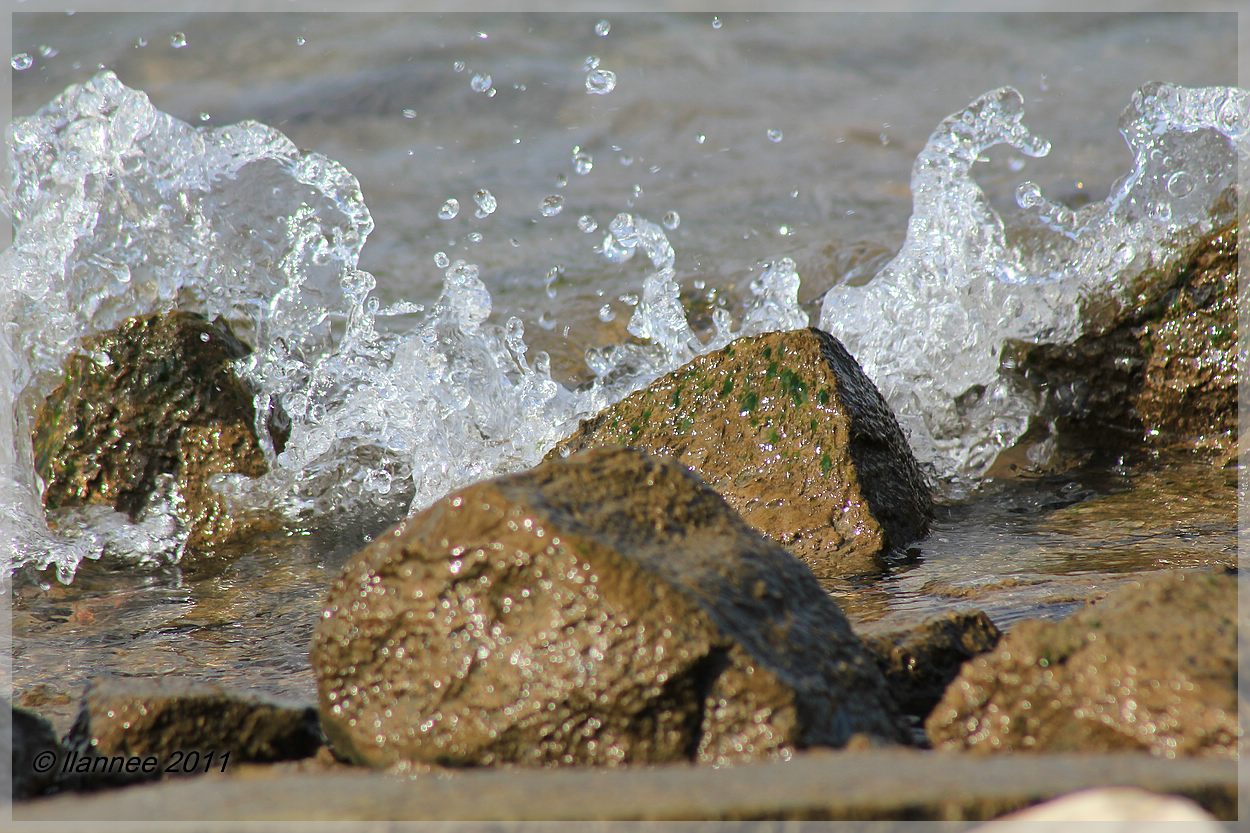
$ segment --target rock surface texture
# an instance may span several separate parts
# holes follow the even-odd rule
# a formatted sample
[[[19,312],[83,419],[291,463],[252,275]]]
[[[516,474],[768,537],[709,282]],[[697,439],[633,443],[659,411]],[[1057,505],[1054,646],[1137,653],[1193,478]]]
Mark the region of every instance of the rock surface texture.
[[[312,647],[323,725],[336,752],[374,766],[423,762],[450,765],[599,765],[686,760],[712,763],[786,756],[798,747],[843,745],[857,732],[888,740],[901,737],[898,721],[879,671],[843,616],[802,563],[749,528],[717,495],[678,463],[630,449],[600,449],[546,462],[530,471],[476,484],[452,494],[383,535],[352,558],[333,586]]]
[[[924,535],[933,510],[928,486],[891,410],[855,360],[835,338],[815,328],[738,339],[720,351],[701,356],[587,420],[548,457],[600,446],[628,446],[671,457],[699,474],[754,528],[791,550],[822,579],[872,572],[883,567],[883,555]]]
[[[287,760],[312,756],[323,743],[314,707],[288,704],[263,696],[231,692],[218,686],[165,678],[150,679],[106,677],[93,680],[85,690],[78,717],[66,738],[67,748],[94,756],[157,756],[163,770],[182,775],[189,752],[198,752],[198,762],[211,751],[219,760],[228,753],[232,766],[246,762]],[[153,777],[141,774],[121,780]]]
[[[54,762],[60,762],[63,750],[50,723],[38,714],[10,704],[6,701],[0,701],[0,707],[10,709],[12,717],[11,732],[12,798],[16,801],[38,796],[54,784],[57,776],[54,767],[47,767],[46,760],[50,753]]]
[[[251,389],[235,375],[229,364],[251,351],[231,333],[225,322],[211,322],[193,313],[175,312],[128,319],[115,330],[87,339],[65,364],[64,382],[52,392],[36,415],[33,437],[36,468],[45,485],[43,499],[48,509],[87,504],[106,504],[135,518],[170,476],[183,503],[192,548],[207,548],[230,537],[237,522],[207,483],[213,475],[232,472],[257,477],[268,469],[253,427],[254,409]]]
[[[934,747],[985,752],[1147,750],[1162,757],[1203,755],[1234,758],[1239,735],[1237,720],[1237,579],[1225,573],[1168,573],[1121,588],[1069,618],[1058,622],[1032,621],[1019,624],[1000,641],[996,649],[967,663],[928,719],[926,729]]]

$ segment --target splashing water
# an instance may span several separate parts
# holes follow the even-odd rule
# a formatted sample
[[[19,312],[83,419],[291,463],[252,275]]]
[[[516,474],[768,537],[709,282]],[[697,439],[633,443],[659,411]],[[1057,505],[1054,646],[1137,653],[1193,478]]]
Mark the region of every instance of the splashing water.
[[[1107,199],[1073,210],[1047,199],[1036,185],[1025,182],[1016,194],[1022,212],[1011,236],[970,173],[983,151],[1003,143],[1029,156],[1045,156],[1050,145],[1032,135],[1022,122],[1023,99],[1008,87],[987,93],[941,123],[914,164],[911,182],[914,206],[905,241],[899,253],[867,285],[834,287],[824,298],[819,325],[839,337],[882,391],[898,415],[918,457],[942,478],[965,478],[985,472],[999,453],[1024,436],[1039,404],[1000,370],[1000,356],[1005,340],[1068,342],[1080,334],[1080,303],[1092,293],[1107,293],[1123,302],[1132,276],[1170,261],[1183,246],[1231,219],[1237,164],[1250,154],[1250,92],[1227,88],[1190,89],[1151,83],[1135,93],[1119,127],[1134,157],[1133,169],[1113,186]],[[960,407],[960,397],[981,390],[973,407]]]
[[[532,465],[581,419],[694,356],[769,324],[757,309],[783,310],[778,321],[807,320],[799,309],[794,265],[766,271],[741,331],[734,331],[727,310],[718,310],[717,335],[705,345],[693,334],[679,300],[672,247],[658,224],[624,213],[610,227],[618,249],[644,252],[655,271],[646,278],[628,330],[649,342],[587,355],[597,379],[584,390],[571,391],[552,379],[547,354],[530,355],[519,318],[492,323],[492,299],[475,265],[441,256],[443,291],[430,309],[407,302],[381,308],[372,275],[357,268],[360,251],[374,225],[352,174],[324,156],[300,151],[280,132],[252,121],[221,128],[194,127],[156,110],[147,97],[106,72],[70,88],[35,115],[15,122],[9,133],[15,181],[2,200],[16,227],[14,243],[2,256],[7,285],[1,304],[0,511],[6,516],[3,577],[20,566],[55,567],[62,581],[70,581],[79,562],[106,552],[138,562],[178,561],[187,538],[173,484],[154,497],[136,525],[104,506],[78,510],[51,532],[42,511],[29,438],[35,407],[55,385],[59,367],[81,337],[112,328],[129,316],[178,308],[223,316],[254,351],[238,368],[256,387],[257,430],[271,470],[262,478],[223,477],[222,490],[232,500],[277,509],[296,519],[319,519],[408,492],[414,512],[461,484]],[[290,437],[277,454],[262,423],[274,401],[291,417]],[[406,332],[377,327],[381,318],[419,315]]]

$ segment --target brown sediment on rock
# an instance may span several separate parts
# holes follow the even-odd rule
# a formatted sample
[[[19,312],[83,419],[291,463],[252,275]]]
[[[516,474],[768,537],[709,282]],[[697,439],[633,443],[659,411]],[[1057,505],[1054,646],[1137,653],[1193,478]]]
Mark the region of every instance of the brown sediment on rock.
[[[1191,449],[1225,461],[1235,454],[1237,437],[1238,291],[1238,233],[1236,221],[1202,238],[1164,267],[1146,270],[1122,289],[1084,298],[1081,315],[1085,333],[1069,344],[1008,344],[1004,349],[1004,363],[1014,367],[1022,383],[1037,391],[1044,403],[1045,422],[1050,422],[1062,449],[1078,457],[1108,457],[1144,444],[1157,449]],[[1038,442],[1048,429],[1037,428],[1024,442]]]
[[[207,483],[214,475],[232,473],[256,477],[268,470],[254,430],[253,390],[232,371],[231,363],[246,356],[251,350],[234,336],[225,321],[210,322],[195,313],[175,312],[128,319],[114,330],[86,339],[65,364],[63,382],[51,393],[36,414],[33,438],[36,468],[44,483],[43,501],[48,509],[89,504],[109,505],[135,520],[166,477],[172,477],[183,504],[192,549],[210,548],[228,539],[241,524],[259,521],[233,514]]]
[[[890,408],[851,355],[830,335],[814,328],[742,338],[719,351],[701,356],[585,421],[547,457],[600,446],[630,446],[673,458],[700,475],[754,528],[791,550],[822,579],[878,571],[888,550],[901,548],[924,534],[932,513],[931,497],[923,475]]]
[[[678,463],[630,449],[600,449],[546,462],[530,470],[457,490],[354,555],[333,586],[311,650],[325,732],[338,752],[370,766],[426,762],[450,765],[608,765],[687,760],[712,763],[785,756],[802,747],[844,745],[857,731],[890,740],[900,737],[896,714],[878,670],[839,610],[802,563],[752,530],[719,496]]]
[[[925,727],[935,747],[987,753],[1146,750],[1163,757],[1194,756],[1235,757],[1239,735],[1237,720],[1237,580],[1232,574],[1202,572],[1174,572],[1133,583],[1059,622],[1029,621],[1015,626],[993,651],[969,661],[930,715]]]
[[[941,699],[946,689],[966,661],[995,647],[1001,636],[999,629],[983,611],[959,611],[932,618],[915,627],[874,633],[861,631],[866,648],[873,654],[900,709],[909,715],[924,719]]]
[[[249,762],[267,762],[304,758],[315,754],[323,743],[314,706],[290,704],[264,695],[231,691],[219,686],[172,678],[101,677],[90,682],[83,695],[78,716],[66,739],[66,747],[86,757],[156,757],[160,766],[155,773],[134,772],[108,773],[106,768],[97,768],[103,775],[91,772],[75,786],[95,786],[159,777],[164,774],[195,774],[213,769],[206,756],[213,752],[219,768]],[[195,767],[191,767],[191,753],[195,753]]]

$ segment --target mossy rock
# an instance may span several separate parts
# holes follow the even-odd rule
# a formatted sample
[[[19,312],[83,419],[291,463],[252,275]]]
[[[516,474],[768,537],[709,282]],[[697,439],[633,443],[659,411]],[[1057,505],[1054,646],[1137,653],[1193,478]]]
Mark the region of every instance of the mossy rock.
[[[37,411],[32,439],[36,469],[44,482],[43,501],[48,509],[93,504],[108,505],[136,520],[164,476],[173,476],[190,533],[188,543],[194,549],[208,549],[232,537],[240,520],[207,485],[213,474],[235,473],[256,477],[268,469],[254,431],[253,389],[234,373],[231,363],[249,354],[250,349],[233,335],[225,321],[211,322],[195,313],[176,312],[127,319],[117,329],[88,338],[65,362],[63,380]]]
[[[834,337],[815,328],[743,338],[718,351],[698,357],[586,421],[549,454],[548,458],[598,446],[629,446],[672,457],[697,473],[755,528],[797,555],[823,580],[879,571],[888,552],[900,549],[924,534],[932,513],[931,496],[924,477],[891,410],[855,360]]]
[[[327,610],[317,625],[310,658],[318,681],[322,724],[336,753],[374,767],[416,764],[566,766],[690,761],[714,764],[788,756],[801,747],[845,745],[857,732],[891,742],[903,736],[882,675],[841,612],[801,562],[748,527],[715,492],[674,461],[629,449],[598,449],[543,463],[529,471],[479,483],[453,493],[375,540],[350,560],[330,591]]]

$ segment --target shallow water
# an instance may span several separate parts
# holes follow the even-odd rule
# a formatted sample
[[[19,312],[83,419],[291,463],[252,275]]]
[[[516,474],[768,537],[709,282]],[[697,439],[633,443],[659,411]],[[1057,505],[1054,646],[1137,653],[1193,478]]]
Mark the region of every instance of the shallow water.
[[[587,348],[619,343],[655,259],[606,260],[604,230],[621,211],[655,222],[675,250],[671,273],[691,308],[724,304],[739,319],[765,264],[793,258],[803,308],[815,323],[822,294],[836,283],[865,284],[903,243],[913,206],[911,167],[937,124],[987,90],[1012,84],[1024,95],[1030,129],[1052,142],[1050,155],[1039,159],[1002,146],[989,149],[974,173],[996,210],[1012,212],[1017,186],[1026,179],[1073,208],[1105,196],[1132,161],[1115,124],[1135,89],[1153,78],[1194,87],[1236,83],[1236,30],[1227,17],[1194,15],[722,15],[716,28],[711,15],[15,15],[14,52],[30,56],[31,67],[14,73],[14,114],[29,116],[62,91],[106,67],[164,111],[191,124],[215,127],[253,118],[340,163],[358,179],[374,225],[358,264],[377,278],[375,298],[433,305],[448,278],[435,253],[476,264],[496,321],[519,317],[530,352],[550,351],[551,378],[570,390],[593,377],[582,356]],[[349,551],[403,510],[391,493],[374,518],[349,529],[332,517],[318,531],[252,543],[227,562],[137,567],[112,557],[86,564],[67,587],[46,570],[37,584],[22,576],[14,585],[14,689],[49,688],[31,696],[59,720],[74,708],[61,694],[100,672],[184,675],[309,699],[314,694],[306,649],[324,589]],[[913,557],[872,588],[834,589],[852,619],[886,628],[952,608],[982,608],[1002,626],[1032,616],[1057,616],[1136,573],[1234,562],[1236,533],[1233,473],[1174,466],[1134,475],[1110,472],[990,488],[973,502],[946,508]],[[610,94],[588,95],[586,58],[617,74]],[[424,481],[437,493],[475,473],[442,471]],[[477,190],[489,189],[498,208],[474,217]],[[454,220],[437,216],[448,197],[460,201]],[[541,206],[551,196],[563,197],[562,210],[547,217]],[[376,321],[400,333],[412,315]],[[491,463],[516,467],[532,449]],[[598,223],[593,234],[578,228],[583,214]],[[612,24],[605,38],[594,31],[601,18]]]

